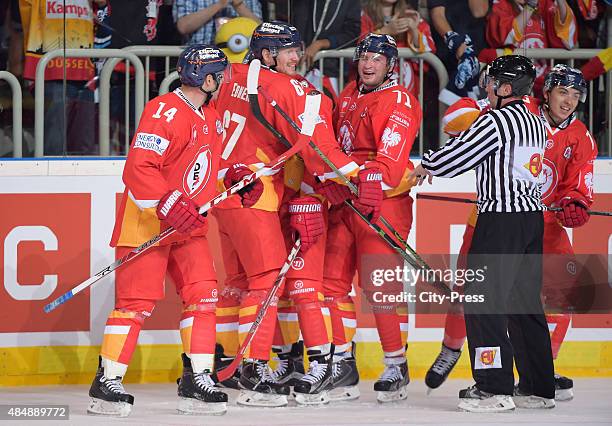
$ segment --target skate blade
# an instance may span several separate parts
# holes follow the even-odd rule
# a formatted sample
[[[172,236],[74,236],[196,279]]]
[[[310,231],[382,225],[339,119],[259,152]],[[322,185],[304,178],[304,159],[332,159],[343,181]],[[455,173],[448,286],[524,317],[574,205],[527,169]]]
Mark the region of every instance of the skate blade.
[[[263,407],[283,407],[288,404],[287,395],[269,394],[262,393],[246,390],[241,390],[236,400],[237,404],[246,406]]]
[[[426,395],[428,396],[433,392],[434,388],[427,387]]]
[[[132,405],[126,402],[114,402],[106,401],[96,398],[91,398],[90,402],[87,408],[87,413],[91,415],[107,416],[112,417],[127,417],[131,413]]]
[[[201,401],[194,398],[179,397],[177,410],[180,414],[189,415],[224,415],[227,411],[227,407],[226,402],[221,402],[213,403]]]
[[[360,397],[360,393],[359,389],[357,385],[353,386],[349,386],[336,388],[329,391],[329,397],[331,402],[346,401],[355,400]]]
[[[461,399],[458,408],[462,411],[478,413],[493,413],[513,411],[516,407],[515,403],[511,397],[506,395],[496,395],[486,399]]]
[[[322,405],[330,403],[329,391],[324,391],[317,394],[307,394],[295,392],[295,400],[298,405]]]
[[[567,401],[572,400],[574,396],[573,389],[558,389],[556,390],[555,391],[555,401]]]
[[[519,408],[532,409],[549,409],[555,407],[555,400],[551,399],[543,398],[535,396],[514,396],[513,399],[515,406]]]
[[[407,386],[403,386],[396,391],[377,391],[377,401],[381,403],[387,403],[399,401],[407,399],[408,394],[407,390]]]

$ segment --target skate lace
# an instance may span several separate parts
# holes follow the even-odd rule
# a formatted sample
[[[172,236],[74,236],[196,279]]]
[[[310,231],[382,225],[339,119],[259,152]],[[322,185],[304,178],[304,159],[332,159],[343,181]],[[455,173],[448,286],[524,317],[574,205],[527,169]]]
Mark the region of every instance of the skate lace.
[[[121,381],[121,380],[120,376],[114,379],[105,378],[107,377],[103,376],[100,378],[100,382],[105,384],[106,387],[114,393],[120,393],[122,394],[127,393],[126,392]]]
[[[272,379],[276,381],[280,380],[287,371],[288,369],[289,361],[285,359],[279,359],[278,362],[277,367],[272,371],[270,375]]]
[[[335,362],[333,363],[332,364],[332,377],[335,379],[339,377],[341,373],[342,369],[340,363],[341,362]]]
[[[268,364],[266,363],[260,363],[256,364],[256,370],[257,374],[260,378],[260,382],[272,382],[272,383],[276,382],[276,380]]]
[[[215,391],[214,386],[215,384],[209,374],[203,373],[196,373],[198,374],[194,374],[194,381],[198,388],[202,389],[205,391],[210,393]]]
[[[390,365],[386,366],[384,371],[379,380],[382,381],[387,381],[391,382],[401,380],[402,376],[401,370],[399,366],[397,365]]]
[[[327,363],[320,363],[316,360],[310,362],[309,369],[307,373],[303,376],[301,380],[312,384],[317,382],[321,380],[325,376],[327,369]]]
[[[461,353],[459,352],[449,350],[444,347],[436,359],[432,367],[433,371],[443,376],[452,366],[457,360],[460,357]]]

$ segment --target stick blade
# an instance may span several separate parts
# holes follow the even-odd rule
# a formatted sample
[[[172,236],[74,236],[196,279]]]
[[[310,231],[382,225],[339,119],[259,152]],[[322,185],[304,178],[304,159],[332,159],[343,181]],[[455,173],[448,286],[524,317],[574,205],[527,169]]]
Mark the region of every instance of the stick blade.
[[[304,114],[304,118],[302,124],[301,133],[305,135],[312,136],[316,125],[319,121],[320,117],[319,112],[321,100],[321,94],[317,91],[313,91],[306,96],[306,100]]]
[[[261,62],[257,59],[255,59],[250,62],[247,75],[247,91],[249,95],[258,95],[258,86],[259,76],[261,68]]]

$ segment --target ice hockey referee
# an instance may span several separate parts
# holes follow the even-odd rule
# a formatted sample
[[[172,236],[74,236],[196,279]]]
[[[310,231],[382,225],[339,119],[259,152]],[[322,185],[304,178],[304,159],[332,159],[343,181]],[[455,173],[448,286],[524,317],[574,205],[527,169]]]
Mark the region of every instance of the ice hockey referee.
[[[520,404],[512,398],[514,386],[513,357],[518,357],[518,364],[527,366],[526,377],[521,370],[521,379],[532,382],[534,394],[521,402],[532,408],[554,408],[554,376],[550,337],[540,298],[542,276],[541,259],[543,240],[543,208],[539,183],[546,140],[546,129],[540,119],[528,111],[521,97],[530,93],[535,79],[535,68],[528,58],[518,55],[498,57],[487,69],[481,79],[481,87],[486,90],[492,109],[477,119],[469,129],[447,142],[443,147],[425,153],[421,163],[411,174],[420,185],[427,178],[431,184],[432,176],[453,177],[475,168],[479,214],[468,259],[468,266],[473,269],[486,268],[484,282],[467,284],[464,292],[484,295],[484,303],[464,303],[465,319],[472,372],[476,385],[460,391],[459,409],[474,412],[494,412],[511,410]],[[515,354],[510,342],[520,338],[526,350]]]

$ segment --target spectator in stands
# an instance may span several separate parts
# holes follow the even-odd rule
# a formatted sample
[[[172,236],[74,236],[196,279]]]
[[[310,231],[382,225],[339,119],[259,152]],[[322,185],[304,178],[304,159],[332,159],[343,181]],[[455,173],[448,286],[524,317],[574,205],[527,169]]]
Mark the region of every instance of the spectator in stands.
[[[407,2],[406,0],[367,0],[361,16],[361,31],[360,40],[370,33],[387,34],[394,37],[398,47],[408,47],[417,53],[435,52],[435,46],[428,23],[421,18],[415,7],[416,1]],[[416,96],[418,95],[418,61],[414,60],[405,61],[401,71],[404,85]],[[399,74],[399,63],[395,71]]]
[[[491,11],[487,18],[486,40],[492,49],[503,48],[515,49],[530,48],[562,48],[571,49],[577,46],[577,28],[575,16],[565,0],[498,0],[491,6]],[[537,60],[533,62],[536,67],[536,78],[534,86],[534,93],[541,93],[545,76],[549,68],[546,60]],[[481,61],[488,62],[497,56],[493,51],[488,55],[481,55]]]
[[[607,34],[605,25],[601,25],[602,21],[606,19],[606,3],[602,0],[568,0],[568,4],[572,9],[577,20],[578,30],[578,43],[581,48],[603,48],[607,47]],[[607,4],[611,4],[609,0]]]
[[[173,14],[179,33],[182,34],[186,44],[213,44],[217,28],[226,21],[220,18],[232,18],[238,16],[250,18],[261,23],[262,13],[260,0],[175,0],[173,8]]]
[[[122,48],[133,45],[158,45],[158,24],[162,0],[107,0],[106,4],[95,8],[96,16],[94,47],[99,48]],[[122,61],[117,64],[111,79],[110,113],[111,127],[111,151],[113,155],[124,155],[132,135],[125,136],[125,112],[126,62]],[[130,85],[130,128],[134,128],[135,118],[134,104],[135,96],[135,71],[131,63],[129,67]],[[151,58],[151,65],[149,75],[149,82],[153,83],[156,77],[155,70],[162,67],[158,58]],[[100,59],[96,61],[97,72],[99,73],[107,59]],[[155,92],[155,87],[151,86],[152,92]],[[125,19],[126,15],[131,19]]]
[[[476,97],[478,89],[478,75],[479,67],[476,55],[485,47],[485,20],[489,7],[489,0],[428,0],[428,6],[430,10],[430,20],[435,30],[434,35],[438,55],[444,63],[449,75],[449,84],[440,94],[440,100],[448,105],[452,104],[461,97],[468,96]]]
[[[95,125],[96,121],[95,105],[93,101],[93,92],[85,85],[94,77],[94,66],[89,58],[66,58],[66,61],[59,57],[49,62],[45,74],[44,155],[87,154],[96,153],[95,143],[96,139]],[[64,48],[92,48],[94,34],[93,14],[89,1],[73,0],[65,0],[61,2],[50,2],[43,0],[23,0],[19,2],[23,29],[25,50],[24,79],[29,80],[31,86],[35,78],[36,67],[41,57],[48,51]],[[94,3],[102,6],[107,0],[95,0]],[[66,78],[65,87],[62,81]]]
[[[320,50],[331,49],[342,49],[356,46],[360,34],[361,24],[361,9],[360,2],[356,0],[300,0],[292,2],[290,16],[293,24],[299,31],[305,43],[306,48],[301,62],[307,71],[305,77],[318,88],[323,77],[323,91],[333,99],[337,98],[339,91],[338,83],[339,71],[339,60],[324,60],[324,76],[321,76],[317,69],[312,69],[315,56]],[[349,66],[344,67],[347,78]],[[351,62],[344,61],[346,65]]]

